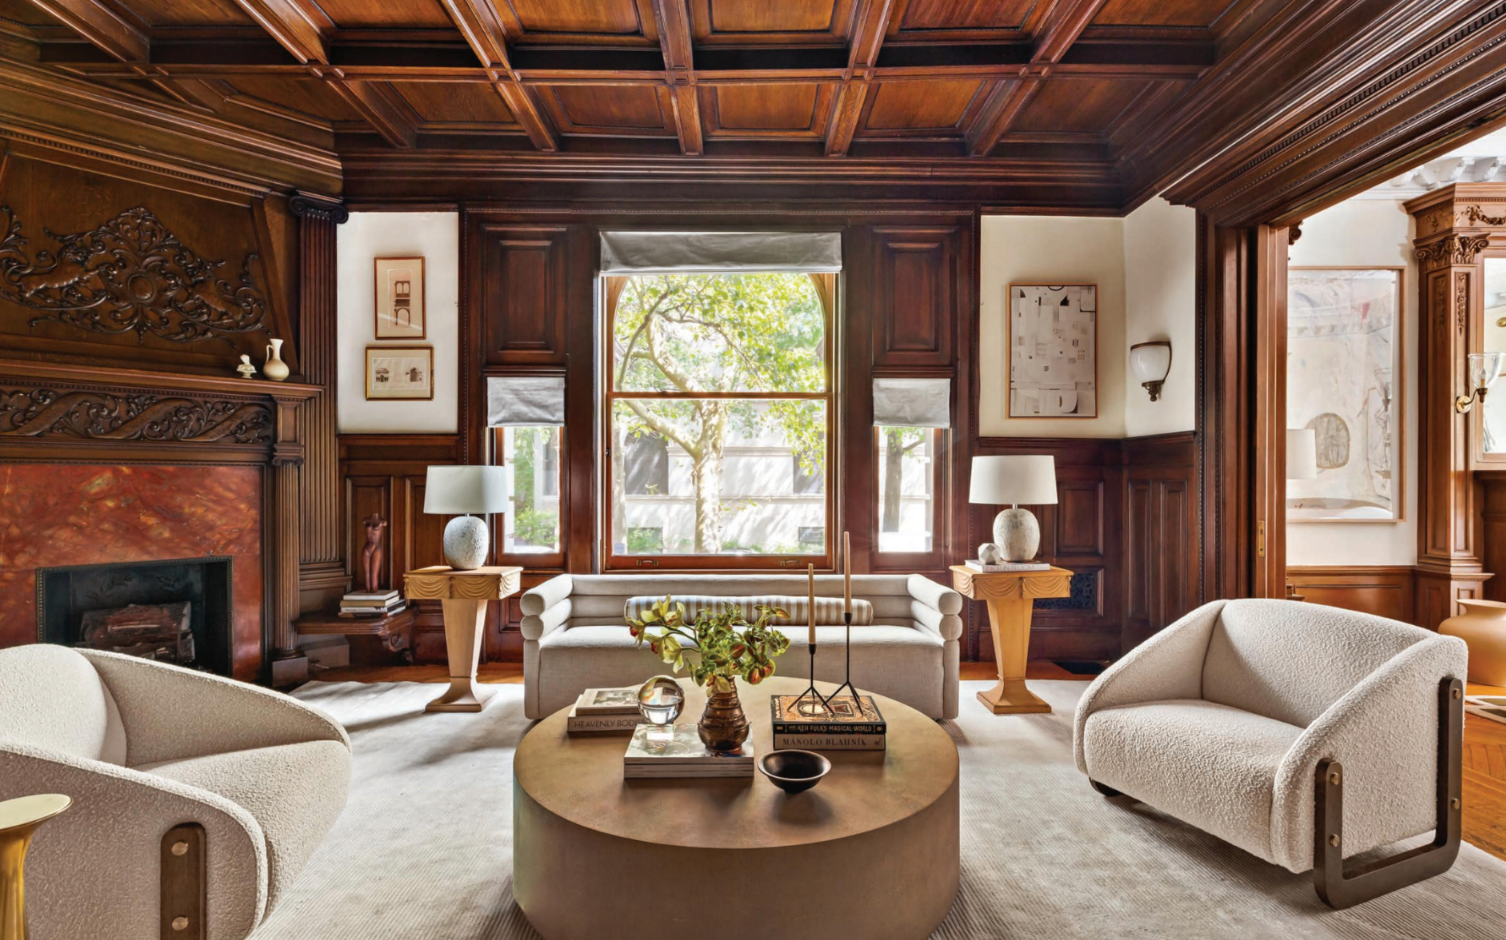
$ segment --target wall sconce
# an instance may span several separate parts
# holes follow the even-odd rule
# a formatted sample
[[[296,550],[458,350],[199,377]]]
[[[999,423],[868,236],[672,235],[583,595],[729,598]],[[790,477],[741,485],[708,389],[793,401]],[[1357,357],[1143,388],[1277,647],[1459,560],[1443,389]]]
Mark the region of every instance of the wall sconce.
[[[1483,402],[1488,389],[1499,376],[1504,362],[1506,362],[1506,354],[1498,352],[1472,353],[1467,355],[1468,367],[1467,371],[1471,390],[1471,394],[1458,397],[1455,403],[1456,413],[1463,414],[1471,410],[1473,403],[1477,400]]]
[[[1151,402],[1159,399],[1162,386],[1168,374],[1171,361],[1172,347],[1169,340],[1142,342],[1131,346],[1129,353],[1131,370],[1135,376],[1148,391]]]

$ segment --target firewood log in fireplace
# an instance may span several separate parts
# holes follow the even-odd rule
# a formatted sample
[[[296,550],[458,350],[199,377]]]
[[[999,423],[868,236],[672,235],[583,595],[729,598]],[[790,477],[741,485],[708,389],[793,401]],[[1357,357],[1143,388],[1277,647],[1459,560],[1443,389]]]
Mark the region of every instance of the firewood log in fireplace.
[[[121,608],[88,611],[83,614],[79,646],[115,652],[183,665],[193,664],[196,654],[190,619],[190,601],[153,605],[132,605]]]

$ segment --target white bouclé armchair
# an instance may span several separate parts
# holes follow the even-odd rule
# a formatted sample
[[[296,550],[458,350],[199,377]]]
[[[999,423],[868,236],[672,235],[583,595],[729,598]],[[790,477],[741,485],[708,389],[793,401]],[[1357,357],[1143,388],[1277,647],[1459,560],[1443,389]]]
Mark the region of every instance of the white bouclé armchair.
[[[1467,653],[1464,642],[1396,621],[1315,604],[1263,599],[1215,601],[1194,611],[1121,658],[1088,687],[1075,713],[1074,746],[1077,765],[1101,793],[1130,796],[1295,873],[1313,870],[1318,892],[1338,908],[1447,870],[1458,850],[1462,695]],[[1343,859],[1436,829],[1434,844],[1345,875]]]
[[[240,940],[252,932],[285,893],[344,807],[350,776],[350,743],[344,729],[324,713],[279,693],[220,677],[122,655],[49,645],[0,649],[0,800],[38,793],[61,793],[73,798],[71,808],[38,831],[27,860],[26,891],[33,940],[156,940],[163,936]],[[182,910],[164,911],[163,882],[185,886],[207,902],[199,922]],[[160,922],[181,916],[183,930],[163,931]]]

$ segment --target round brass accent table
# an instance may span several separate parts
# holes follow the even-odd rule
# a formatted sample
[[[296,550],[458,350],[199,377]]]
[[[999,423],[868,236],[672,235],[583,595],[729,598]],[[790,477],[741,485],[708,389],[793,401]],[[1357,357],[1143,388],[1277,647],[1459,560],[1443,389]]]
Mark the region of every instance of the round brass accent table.
[[[71,797],[58,794],[40,794],[0,801],[0,940],[26,940],[28,933],[26,919],[24,881],[24,863],[33,834],[43,823],[67,810],[71,804]]]
[[[514,759],[514,896],[535,929],[548,940],[630,940],[709,933],[718,939],[863,937],[867,940],[919,940],[928,936],[946,915],[957,892],[960,868],[958,754],[949,736],[932,720],[895,700],[874,696],[888,724],[887,752],[826,751],[834,766],[817,788],[789,797],[765,779],[624,780],[622,760],[628,736],[567,736],[565,708],[540,722],[522,740]],[[772,679],[753,687],[738,683],[757,755],[772,751],[770,694],[798,695],[806,680]],[[698,720],[706,696],[685,679],[687,698],[682,722]]]

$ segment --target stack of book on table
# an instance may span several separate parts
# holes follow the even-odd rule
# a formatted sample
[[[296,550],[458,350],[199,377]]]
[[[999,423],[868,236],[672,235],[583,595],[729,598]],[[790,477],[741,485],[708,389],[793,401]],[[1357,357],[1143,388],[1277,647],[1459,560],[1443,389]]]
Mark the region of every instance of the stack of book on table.
[[[374,592],[352,592],[344,595],[341,602],[340,613],[341,617],[373,617],[396,613],[405,607],[405,600],[395,588],[391,590]]]
[[[887,724],[871,696],[839,696],[822,706],[816,704],[813,695],[801,696],[781,695],[771,696],[773,743],[775,749],[828,750],[886,750]]]
[[[633,687],[585,689],[567,715],[567,734],[596,734],[631,733],[643,720],[637,704],[637,689]]]
[[[636,728],[624,756],[624,779],[688,778],[752,778],[754,771],[754,748],[751,740],[745,742],[738,752],[720,752],[708,750],[702,742],[694,724],[681,724],[668,727],[656,727],[644,723]]]
[[[975,559],[968,559],[963,565],[970,570],[982,573],[1048,571],[1052,568],[1049,563],[1041,562],[1019,562],[985,563]]]

